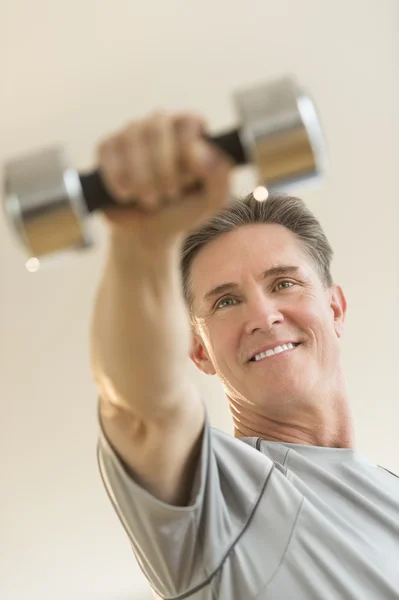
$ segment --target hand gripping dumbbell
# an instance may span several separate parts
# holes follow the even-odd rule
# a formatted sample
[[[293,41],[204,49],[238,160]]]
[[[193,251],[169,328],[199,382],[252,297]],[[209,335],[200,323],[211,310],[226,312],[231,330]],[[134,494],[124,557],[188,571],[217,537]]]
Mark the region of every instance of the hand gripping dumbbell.
[[[309,96],[304,93],[291,77],[280,79],[234,93],[239,124],[238,128],[208,139],[229,156],[238,165],[250,163],[256,166],[259,182],[269,191],[285,191],[288,186],[320,177],[324,170],[326,154],[322,131],[315,107]],[[4,170],[5,193],[4,198],[6,216],[29,255],[42,263],[45,258],[57,256],[61,253],[79,250],[93,245],[88,218],[90,213],[115,203],[103,184],[100,173],[96,171],[88,174],[81,174],[68,166],[63,149],[57,146],[7,161]]]

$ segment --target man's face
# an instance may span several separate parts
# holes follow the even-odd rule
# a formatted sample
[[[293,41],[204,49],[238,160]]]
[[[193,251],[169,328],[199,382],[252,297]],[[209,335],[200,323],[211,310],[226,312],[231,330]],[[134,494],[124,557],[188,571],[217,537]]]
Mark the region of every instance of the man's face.
[[[193,308],[195,328],[191,358],[203,372],[218,375],[228,395],[237,401],[251,403],[272,412],[301,398],[305,400],[329,388],[339,376],[340,358],[339,338],[341,334],[346,308],[345,298],[340,287],[336,285],[325,291],[312,262],[305,254],[298,238],[285,227],[275,224],[255,224],[243,226],[219,237],[202,248],[193,261],[191,269],[194,304]],[[258,356],[256,361],[250,360],[267,348],[275,348],[290,343],[299,345],[270,356]]]

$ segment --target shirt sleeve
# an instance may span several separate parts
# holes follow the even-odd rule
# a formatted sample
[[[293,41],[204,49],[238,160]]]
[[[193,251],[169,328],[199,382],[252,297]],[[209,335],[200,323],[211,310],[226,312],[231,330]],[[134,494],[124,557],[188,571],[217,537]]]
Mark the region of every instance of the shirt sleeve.
[[[203,431],[199,461],[197,465],[189,505],[182,507],[170,505],[157,499],[136,483],[107,439],[100,423],[100,433],[97,450],[99,470],[105,487],[112,504],[122,523],[131,543],[135,557],[153,590],[161,597],[172,597],[187,593],[206,585],[218,571],[246,527],[259,500],[273,467],[272,461],[243,442],[210,426],[207,414]]]

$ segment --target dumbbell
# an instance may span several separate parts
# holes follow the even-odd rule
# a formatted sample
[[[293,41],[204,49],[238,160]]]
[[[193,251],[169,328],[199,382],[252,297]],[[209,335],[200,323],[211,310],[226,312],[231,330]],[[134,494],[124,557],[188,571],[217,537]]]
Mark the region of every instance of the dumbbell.
[[[89,221],[90,213],[116,203],[105,188],[99,171],[82,174],[69,166],[63,147],[54,146],[9,160],[4,167],[4,201],[6,217],[31,258],[40,266],[47,258],[57,258],[63,253],[75,252],[93,245]],[[292,77],[284,77],[239,91],[233,94],[239,125],[237,129],[208,138],[234,161],[235,165],[251,164],[255,166],[259,183],[269,191],[285,191],[291,186],[319,178],[325,170],[326,154],[321,125],[313,102]]]

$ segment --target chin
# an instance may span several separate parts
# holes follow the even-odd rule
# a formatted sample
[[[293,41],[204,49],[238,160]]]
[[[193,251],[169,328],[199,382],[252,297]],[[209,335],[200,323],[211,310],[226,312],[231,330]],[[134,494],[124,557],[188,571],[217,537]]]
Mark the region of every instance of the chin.
[[[288,374],[282,378],[280,377],[265,378],[264,384],[262,386],[261,395],[266,388],[267,392],[267,397],[266,402],[273,402],[271,403],[281,402],[282,399],[295,401],[300,397],[309,393],[315,388],[311,378],[302,376],[304,375],[302,374],[298,376]]]

